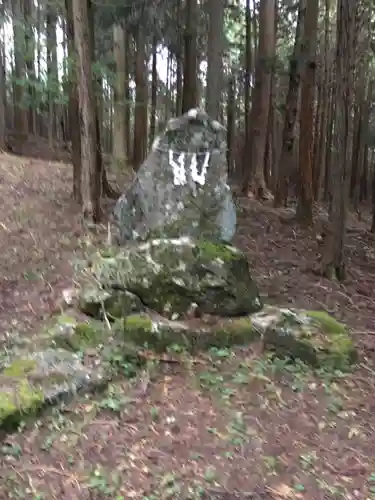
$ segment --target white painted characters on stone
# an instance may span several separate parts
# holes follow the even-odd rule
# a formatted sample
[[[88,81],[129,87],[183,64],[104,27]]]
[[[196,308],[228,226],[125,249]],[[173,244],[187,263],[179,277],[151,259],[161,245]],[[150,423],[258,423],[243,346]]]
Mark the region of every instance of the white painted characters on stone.
[[[169,150],[169,162],[171,167],[172,167],[174,179],[174,185],[179,186],[186,185],[187,181],[185,164],[186,158],[186,153],[181,153],[175,161],[174,154],[173,150]],[[191,177],[194,183],[204,186],[205,184],[207,171],[210,159],[210,152],[205,152],[203,163],[199,173],[198,168],[198,154],[187,155],[191,157],[190,167]]]
[[[188,113],[187,112],[189,118],[191,118],[196,119],[196,118],[198,114],[198,110],[195,108],[193,108],[189,110]]]
[[[176,186],[180,186],[185,185],[187,181],[186,177],[185,164],[185,153],[181,153],[178,157],[176,162],[174,159],[173,156],[173,151],[169,149],[169,162],[173,170],[174,180],[174,185]]]
[[[202,168],[200,173],[198,172],[198,168],[197,155],[195,154],[193,155],[191,163],[191,172],[192,178],[194,182],[201,185],[202,186],[204,186],[206,178],[206,175],[210,157],[210,153],[206,152],[203,163]]]

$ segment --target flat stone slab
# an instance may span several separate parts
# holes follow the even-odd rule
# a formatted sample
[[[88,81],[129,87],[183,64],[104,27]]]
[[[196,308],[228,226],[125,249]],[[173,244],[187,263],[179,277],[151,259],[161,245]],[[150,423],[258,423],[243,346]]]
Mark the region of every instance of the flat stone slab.
[[[77,354],[63,349],[50,349],[43,351],[25,353],[8,360],[0,373],[0,428],[15,427],[20,420],[37,413],[46,406],[68,401],[79,392],[93,391],[108,384],[108,375],[99,367],[85,367]]]
[[[357,361],[357,352],[347,328],[325,312],[319,311],[307,311],[266,306],[263,311],[244,317],[219,319],[213,324],[206,324],[202,321],[184,322],[170,321],[151,314],[132,315],[124,319],[122,325],[124,338],[141,345],[147,345],[156,350],[165,350],[173,344],[181,345],[191,352],[204,350],[213,347],[226,347],[249,344],[261,340],[264,350],[274,352],[277,356],[299,359],[313,367],[344,370]]]
[[[311,311],[265,306],[263,310],[251,316],[252,325],[260,334],[262,338],[264,349],[275,352],[278,357],[284,356],[300,359],[306,363],[319,368],[339,369],[344,370],[357,361],[357,352],[348,330],[346,326],[324,311]]]
[[[357,352],[349,332],[345,325],[323,311],[309,311],[265,306],[263,310],[255,314],[238,317],[223,318],[210,316],[185,320],[171,320],[151,311],[135,314],[131,314],[112,323],[109,330],[107,323],[90,318],[85,321],[64,315],[57,319],[56,328],[52,328],[54,344],[81,352],[87,349],[110,350],[112,346],[124,347],[124,355],[128,350],[130,345],[140,348],[146,348],[161,352],[167,351],[172,346],[178,345],[193,354],[215,347],[227,347],[248,345],[254,342],[261,342],[265,351],[273,352],[277,356],[300,360],[312,366],[330,369],[348,369],[357,359]]]

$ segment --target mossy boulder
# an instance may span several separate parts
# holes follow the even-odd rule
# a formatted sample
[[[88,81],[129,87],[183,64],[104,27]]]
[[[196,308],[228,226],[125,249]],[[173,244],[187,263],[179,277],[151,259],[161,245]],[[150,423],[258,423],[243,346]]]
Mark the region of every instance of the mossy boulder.
[[[125,343],[130,342],[142,347],[146,346],[160,352],[166,351],[171,347],[177,345],[193,353],[215,347],[227,347],[248,344],[260,339],[259,333],[253,327],[251,321],[248,317],[219,319],[215,322],[208,323],[203,320],[177,321],[170,320],[151,313],[137,315],[132,315],[115,324],[115,330],[120,331]]]
[[[230,245],[183,237],[176,239],[156,239],[143,243],[134,243],[122,248],[115,253],[105,254],[98,252],[90,260],[89,282],[96,283],[112,297],[120,290],[129,292],[137,296],[145,306],[170,319],[178,319],[193,309],[198,308],[203,313],[225,316],[236,316],[249,314],[260,310],[262,306],[257,287],[251,276],[246,256],[238,249]],[[105,301],[110,298],[106,294]]]
[[[91,367],[84,366],[77,355],[63,349],[48,349],[43,351],[28,353],[8,360],[0,373],[0,428],[12,427],[18,424],[20,420],[33,415],[47,405],[69,400],[79,391],[91,391],[104,385],[108,382],[108,377],[100,366]]]
[[[252,325],[262,334],[263,344],[265,349],[274,351],[279,356],[286,356],[299,359],[315,367],[345,370],[357,361],[357,352],[346,326],[339,322],[324,311],[308,311],[267,306],[262,311],[252,315]]]

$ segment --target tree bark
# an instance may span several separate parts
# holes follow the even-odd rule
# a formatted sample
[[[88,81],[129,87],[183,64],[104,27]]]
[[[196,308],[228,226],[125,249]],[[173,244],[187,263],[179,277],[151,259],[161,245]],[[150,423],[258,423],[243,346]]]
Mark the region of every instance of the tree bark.
[[[125,112],[126,102],[126,84],[125,84],[127,77],[125,53],[126,43],[125,37],[126,36],[124,27],[120,24],[115,24],[113,28],[114,49],[113,49],[116,66],[116,80],[114,92],[113,129],[113,156],[116,163],[124,168],[127,156],[126,145],[126,137],[125,120],[126,116]]]
[[[298,111],[298,96],[300,87],[301,75],[303,68],[303,39],[306,5],[306,0],[301,0],[299,4],[299,8],[293,53],[290,61],[289,78],[289,85],[286,99],[281,153],[279,160],[277,185],[276,189],[274,202],[275,206],[280,206],[287,203],[289,179],[291,175],[291,165],[293,165],[293,154],[295,138],[295,128]]]
[[[14,93],[14,113],[15,121],[14,125],[17,132],[22,135],[28,135],[28,120],[27,111],[25,105],[25,82],[26,72],[24,48],[25,46],[24,23],[23,0],[12,0],[13,27],[14,47],[14,60],[15,78],[16,80],[13,87]]]
[[[330,217],[330,230],[326,241],[324,254],[322,263],[324,275],[331,279],[344,280],[346,275],[346,263],[344,251],[349,194],[352,130],[351,121],[353,102],[352,96],[354,73],[354,47],[355,39],[354,32],[356,12],[356,4],[350,0],[337,0],[336,58],[336,99],[334,137],[334,148],[336,152],[336,160],[332,169],[332,180],[331,184],[332,198]]]
[[[305,57],[304,56],[305,63],[303,75],[301,98],[300,127],[299,154],[299,189],[296,213],[297,221],[309,225],[313,223],[313,172],[314,130],[314,112],[315,90],[316,60],[317,30],[317,25],[319,4],[319,0],[308,0],[306,10],[304,37]]]
[[[68,71],[69,93],[68,112],[71,143],[71,155],[73,167],[73,190],[72,195],[74,199],[81,207],[83,203],[82,188],[82,175],[81,152],[81,134],[74,132],[80,120],[79,110],[76,65],[76,54],[74,42],[74,21],[72,0],[65,0],[66,16],[69,60]]]
[[[158,84],[157,61],[157,40],[154,36],[152,51],[152,69],[151,92],[151,110],[150,123],[149,142],[150,148],[154,140],[156,132],[156,124],[157,102],[157,90]]]
[[[225,0],[208,0],[207,4],[208,8],[209,24],[207,54],[207,76],[206,99],[206,110],[208,115],[212,118],[218,120],[220,114],[221,96],[223,88],[222,76],[223,72],[222,67],[223,36],[224,20],[224,14]]]
[[[197,71],[197,37],[198,7],[197,0],[186,0],[186,24],[184,36],[184,66],[182,110],[182,114],[197,106],[198,100]]]
[[[77,54],[77,67],[80,122],[82,162],[82,183],[83,213],[85,218],[91,217],[95,223],[100,222],[102,214],[101,207],[101,189],[102,185],[101,178],[97,179],[96,151],[97,153],[97,135],[95,119],[95,99],[93,85],[93,80],[91,70],[91,43],[89,25],[89,8],[87,0],[72,0],[74,23],[74,32],[75,46]]]
[[[145,38],[143,33],[140,30],[137,35],[136,46],[137,46],[136,61],[136,103],[134,123],[134,147],[133,151],[134,165],[134,169],[137,170],[145,159],[147,152],[147,131],[148,125],[147,120],[148,114],[147,110],[148,106],[148,91],[146,77],[146,55]]]
[[[57,50],[57,39],[56,32],[57,16],[54,11],[54,7],[48,2],[46,5],[46,16],[47,38],[47,72],[48,78],[47,82],[48,88],[48,133],[49,145],[52,150],[53,146],[53,142],[56,137],[57,128],[55,98],[58,85],[58,73]]]
[[[251,152],[248,156],[251,160],[251,169],[246,169],[244,177],[243,191],[247,192],[249,187],[257,198],[268,198],[269,194],[265,184],[264,175],[264,164],[267,138],[268,120],[270,105],[271,84],[274,61],[272,57],[275,40],[275,15],[276,9],[275,0],[261,0],[260,4],[259,41],[259,54],[255,72],[255,87],[253,93],[252,104],[250,114],[250,121],[251,127],[250,136],[246,138],[246,143]]]

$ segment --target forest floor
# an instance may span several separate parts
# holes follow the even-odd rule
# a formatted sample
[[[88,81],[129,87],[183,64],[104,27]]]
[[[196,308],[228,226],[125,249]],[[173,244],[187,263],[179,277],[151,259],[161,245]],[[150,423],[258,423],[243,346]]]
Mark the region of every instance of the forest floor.
[[[0,443],[0,499],[93,500],[105,499],[253,499],[375,499],[375,436],[374,425],[375,399],[375,297],[373,293],[375,278],[375,243],[373,235],[366,232],[370,222],[351,218],[347,245],[349,275],[346,284],[340,285],[319,277],[313,267],[319,264],[320,248],[315,229],[304,230],[286,220],[288,214],[249,200],[242,200],[237,243],[248,254],[251,267],[265,301],[283,305],[328,310],[350,326],[361,354],[361,364],[353,374],[314,373],[303,365],[289,365],[282,361],[267,359],[251,348],[235,351],[213,350],[201,358],[174,365],[166,364],[151,366],[134,381],[118,380],[104,394],[80,398],[64,408],[57,409]],[[72,260],[85,252],[93,236],[81,223],[79,215],[70,198],[71,169],[67,164],[2,154],[0,160],[0,332],[22,331],[25,335],[51,312],[63,289],[72,285]]]

